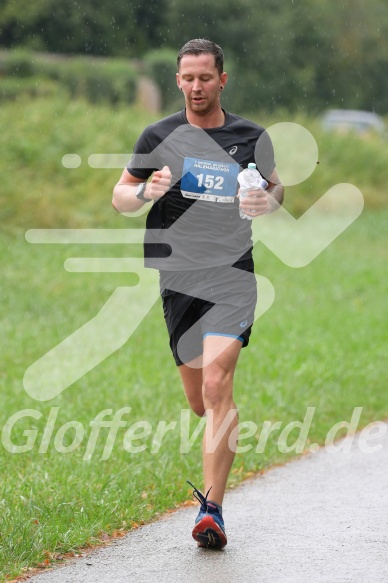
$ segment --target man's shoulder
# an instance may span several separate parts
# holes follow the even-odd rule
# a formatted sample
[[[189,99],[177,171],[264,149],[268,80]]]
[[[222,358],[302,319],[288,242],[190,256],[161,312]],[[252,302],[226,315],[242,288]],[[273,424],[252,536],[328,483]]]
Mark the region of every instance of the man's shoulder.
[[[181,125],[186,123],[182,111],[180,111],[175,113],[161,119],[151,124],[145,128],[144,132],[150,135],[168,134]]]
[[[265,131],[264,127],[248,119],[233,113],[228,112],[229,120],[229,127],[235,131],[242,131],[256,133],[260,134]]]

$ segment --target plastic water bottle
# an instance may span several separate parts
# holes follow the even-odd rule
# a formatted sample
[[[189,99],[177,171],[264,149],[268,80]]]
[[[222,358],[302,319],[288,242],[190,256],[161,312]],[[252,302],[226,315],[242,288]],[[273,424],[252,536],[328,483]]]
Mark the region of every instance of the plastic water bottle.
[[[249,189],[255,189],[262,188],[264,191],[268,186],[268,182],[262,177],[260,173],[257,169],[255,163],[249,163],[248,168],[239,173],[238,177],[238,181],[240,185],[240,199],[247,198]],[[252,220],[252,217],[245,214],[240,207],[240,217],[244,219]]]

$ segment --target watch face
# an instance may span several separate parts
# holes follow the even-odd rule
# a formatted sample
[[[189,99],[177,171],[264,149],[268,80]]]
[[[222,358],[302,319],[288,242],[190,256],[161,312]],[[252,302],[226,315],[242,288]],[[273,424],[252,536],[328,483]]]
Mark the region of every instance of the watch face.
[[[136,198],[140,199],[145,201],[144,192],[146,187],[146,183],[140,183],[137,188],[136,191]]]

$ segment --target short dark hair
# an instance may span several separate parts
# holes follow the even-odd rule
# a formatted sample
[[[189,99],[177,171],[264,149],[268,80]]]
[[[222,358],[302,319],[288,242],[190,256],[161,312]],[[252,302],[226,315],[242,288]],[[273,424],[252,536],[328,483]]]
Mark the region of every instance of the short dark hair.
[[[215,64],[220,76],[223,72],[224,56],[222,48],[218,45],[211,41],[207,39],[193,39],[189,41],[179,50],[177,58],[177,66],[179,70],[181,60],[183,56],[190,54],[194,55],[207,54],[212,54],[215,60]]]

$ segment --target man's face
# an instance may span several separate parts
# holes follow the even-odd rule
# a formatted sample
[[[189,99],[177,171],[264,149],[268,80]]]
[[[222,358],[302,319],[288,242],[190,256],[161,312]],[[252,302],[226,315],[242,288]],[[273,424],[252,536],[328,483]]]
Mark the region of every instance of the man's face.
[[[215,59],[213,54],[201,54],[199,55],[186,55],[182,57],[177,75],[177,83],[179,88],[181,88],[184,94],[187,108],[197,115],[204,116],[215,110],[219,105],[220,87],[225,85],[228,76],[225,72],[220,75],[215,65]]]

